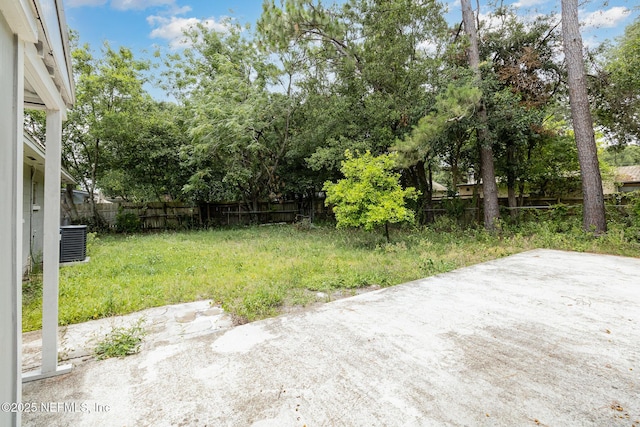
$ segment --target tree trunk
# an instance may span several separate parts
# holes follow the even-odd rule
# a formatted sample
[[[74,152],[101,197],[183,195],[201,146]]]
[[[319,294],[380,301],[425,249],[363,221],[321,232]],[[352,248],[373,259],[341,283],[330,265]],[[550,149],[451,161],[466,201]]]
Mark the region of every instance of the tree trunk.
[[[458,166],[457,161],[455,162],[451,162],[451,191],[455,193],[458,183],[461,182],[459,169]]]
[[[508,200],[509,213],[511,218],[514,220],[517,216],[516,181],[516,174],[515,170],[516,166],[516,149],[514,141],[507,141],[507,178]]]
[[[568,81],[572,119],[581,173],[583,197],[583,227],[585,231],[590,231],[600,234],[606,232],[606,222],[603,190],[591,115],[589,107],[583,58],[583,47],[578,18],[578,0],[562,0],[562,19],[563,43],[568,75]]]
[[[462,181],[460,175],[459,162],[461,146],[456,139],[454,148],[452,150],[450,156],[451,178],[451,192],[455,194],[457,191],[457,185]]]
[[[524,207],[524,199],[525,181],[521,178],[518,183],[518,206],[522,207],[523,205]]]
[[[95,199],[95,192],[98,172],[98,168],[100,157],[100,139],[96,139],[94,143],[94,162],[91,164],[90,181],[85,189],[88,191],[89,195],[91,214],[97,228],[102,229],[107,227],[106,221],[101,216],[97,208],[97,203]]]
[[[483,187],[483,196],[484,218],[485,229],[492,231],[496,229],[496,224],[499,217],[498,192],[495,176],[495,171],[492,147],[487,135],[487,113],[483,102],[481,102],[477,113],[480,124],[477,130],[478,141],[480,145],[480,152]],[[478,39],[473,12],[471,8],[470,0],[461,0],[464,28],[469,38],[468,58],[470,66],[474,72],[478,86],[480,86],[481,79],[481,75],[479,67],[480,62],[478,44]]]
[[[426,214],[426,218],[428,223],[432,223],[434,221],[433,202],[433,175],[432,166],[431,162],[428,162],[427,171],[427,179],[429,184],[428,189],[428,193],[426,203],[427,203],[426,207],[427,209]]]
[[[87,187],[89,194],[90,208],[91,216],[94,222],[94,224],[97,229],[102,229],[106,227],[106,223],[100,214],[97,208],[97,202],[95,196],[95,185],[92,184]]]
[[[520,177],[518,185],[519,189],[519,196],[518,206],[524,206],[524,198],[525,184],[526,180],[524,177]],[[532,152],[535,144],[530,139],[527,148],[527,160],[526,158],[527,169],[529,172],[531,162]]]
[[[417,188],[421,194],[419,198],[419,207],[420,211],[418,221],[421,224],[426,224],[429,220],[431,214],[433,213],[426,210],[431,208],[432,198],[432,191],[430,183],[426,174],[425,166],[425,162],[419,160],[414,169],[417,184]]]
[[[74,221],[78,219],[79,215],[73,199],[73,194],[74,184],[67,184],[65,188],[65,202],[69,209],[70,220]]]

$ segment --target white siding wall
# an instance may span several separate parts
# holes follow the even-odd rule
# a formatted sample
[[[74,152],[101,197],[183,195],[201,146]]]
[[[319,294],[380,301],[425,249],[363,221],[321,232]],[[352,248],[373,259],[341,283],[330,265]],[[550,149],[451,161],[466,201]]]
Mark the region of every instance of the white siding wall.
[[[19,402],[21,398],[21,297],[22,213],[20,209],[22,205],[22,150],[23,74],[22,47],[10,30],[4,16],[0,13],[0,201],[0,278],[0,342],[2,346],[0,353],[0,402]],[[0,426],[18,425],[21,417],[15,413],[0,411]]]

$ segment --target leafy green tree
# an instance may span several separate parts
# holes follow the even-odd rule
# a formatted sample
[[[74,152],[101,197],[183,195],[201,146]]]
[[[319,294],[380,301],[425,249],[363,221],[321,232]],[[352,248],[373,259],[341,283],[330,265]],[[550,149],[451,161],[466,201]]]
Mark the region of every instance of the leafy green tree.
[[[494,158],[492,143],[488,133],[487,124],[487,113],[483,102],[481,102],[477,112],[477,116],[479,124],[476,131],[480,154],[480,166],[483,184],[484,227],[488,230],[495,230],[499,216],[498,193],[495,175]],[[467,54],[469,65],[475,76],[477,85],[482,87],[482,77],[480,67],[479,45],[476,25],[473,12],[471,6],[470,0],[461,0],[463,24],[465,32],[469,38],[469,44],[467,48]]]
[[[541,197],[547,197],[559,199],[580,189],[579,165],[576,146],[572,133],[564,122],[553,122],[545,125],[544,131],[538,133],[538,143],[531,145],[526,160],[526,176],[529,192],[534,195]]]
[[[598,123],[609,129],[621,144],[640,141],[640,100],[638,96],[640,92],[640,43],[640,17],[625,29],[624,35],[619,39],[617,44],[608,48],[601,69],[592,81],[592,93],[595,97],[595,115]]]
[[[305,156],[308,165],[323,178],[336,178],[346,149],[384,153],[399,138],[404,137],[424,114],[438,89],[433,84],[437,79],[440,55],[446,40],[446,24],[443,18],[443,6],[436,2],[416,2],[404,0],[352,0],[341,5],[326,9],[320,2],[309,0],[285,0],[279,8],[273,0],[264,2],[264,11],[258,26],[262,35],[262,43],[272,49],[296,49],[303,53],[304,65],[298,80],[302,101],[296,133],[292,136],[299,154]]]
[[[613,145],[605,149],[603,153],[603,159],[609,164],[615,166],[625,166],[640,165],[640,146],[636,145]]]
[[[501,7],[489,14],[489,20],[494,24],[482,30],[482,41],[480,45],[480,55],[487,63],[484,72],[490,71],[495,75],[494,79],[500,83],[500,88],[508,87],[520,96],[520,102],[527,108],[544,107],[560,89],[566,74],[558,54],[562,42],[556,15],[541,15],[534,18],[523,19],[512,9]]]
[[[111,165],[115,164],[119,161],[114,155],[119,146],[124,145],[132,146],[139,130],[140,106],[151,99],[142,87],[145,81],[142,74],[148,67],[148,62],[136,60],[130,50],[124,47],[114,50],[105,42],[100,57],[95,57],[87,44],[72,51],[76,89],[76,101],[63,128],[63,165],[90,195],[92,215],[98,225],[102,224],[102,219],[95,208],[94,194]]]
[[[492,25],[482,30],[481,57],[487,61],[483,71],[483,87],[488,114],[488,128],[494,139],[494,153],[496,160],[496,174],[502,177],[507,186],[509,207],[514,208],[523,202],[524,190],[528,180],[531,156],[537,144],[550,141],[540,135],[546,132],[544,121],[549,115],[549,108],[555,100],[554,96],[560,89],[564,73],[557,54],[561,41],[555,17],[544,15],[525,21],[509,8],[501,7],[490,13]],[[509,213],[515,218],[517,211],[512,208]]]
[[[183,190],[196,201],[244,201],[250,210],[256,211],[260,200],[280,197],[283,185],[280,169],[289,149],[291,115],[294,105],[290,75],[275,66],[266,53],[259,51],[252,40],[246,37],[245,29],[229,22],[225,33],[199,26],[187,32],[193,46],[170,59],[170,77],[175,86],[177,98],[183,103],[187,116],[189,143],[185,145],[181,153],[183,165],[192,172]],[[284,92],[271,90],[279,81],[288,79]]]
[[[183,198],[182,189],[190,175],[181,162],[180,151],[187,142],[183,108],[174,104],[148,100],[141,104],[135,117],[137,124],[137,130],[133,138],[124,140],[112,149],[112,162],[100,181],[100,187],[107,195],[120,197],[125,200],[140,201],[179,200]]]
[[[386,238],[389,242],[389,236],[388,223],[414,222],[414,212],[405,206],[405,200],[416,199],[417,191],[412,187],[404,189],[399,184],[400,174],[393,172],[395,165],[394,155],[384,155],[374,156],[368,151],[363,155],[355,157],[348,149],[345,153],[346,160],[342,162],[341,170],[345,177],[336,183],[326,182],[323,189],[326,193],[325,205],[333,205],[338,227],[362,227],[368,231],[384,225]]]
[[[471,84],[450,85],[437,98],[432,110],[424,116],[405,138],[396,142],[392,149],[399,153],[399,163],[410,171],[415,186],[421,194],[418,205],[420,223],[426,222],[426,209],[430,207],[432,199],[433,169],[438,163],[444,163],[448,165],[452,177],[451,184],[453,190],[460,180],[460,164],[463,145],[468,141],[475,122],[473,115],[480,102],[481,96],[481,90]]]

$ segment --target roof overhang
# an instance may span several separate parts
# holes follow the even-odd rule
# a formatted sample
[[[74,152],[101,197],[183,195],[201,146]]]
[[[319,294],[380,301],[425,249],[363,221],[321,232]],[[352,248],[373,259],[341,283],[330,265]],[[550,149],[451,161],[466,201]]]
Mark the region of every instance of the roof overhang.
[[[25,132],[24,135],[23,153],[24,164],[30,166],[44,174],[45,157],[45,149],[41,144]],[[65,170],[61,168],[61,180],[63,184],[77,184],[77,181]]]
[[[32,11],[31,4],[33,2],[26,0],[0,0],[0,9],[13,33],[18,34],[21,39],[27,42],[37,43],[39,39],[37,19],[36,18]]]
[[[62,0],[31,0],[40,24],[39,30],[45,37],[40,37],[38,45],[33,47],[39,48],[42,47],[42,58],[46,68],[50,71],[51,77],[66,105],[71,106],[75,100],[74,93],[74,86],[71,59],[71,55],[68,37],[68,28],[62,3]]]
[[[68,36],[68,29],[61,0],[0,0],[0,9],[14,34],[24,43],[25,51],[25,89],[24,98],[26,108],[58,110],[63,112],[63,120],[67,110],[75,101],[74,85]]]
[[[40,109],[61,110],[63,117],[63,121],[66,117],[66,110],[68,106],[51,76],[49,70],[38,54],[35,45],[27,45],[25,48],[25,91],[24,98],[26,108]]]

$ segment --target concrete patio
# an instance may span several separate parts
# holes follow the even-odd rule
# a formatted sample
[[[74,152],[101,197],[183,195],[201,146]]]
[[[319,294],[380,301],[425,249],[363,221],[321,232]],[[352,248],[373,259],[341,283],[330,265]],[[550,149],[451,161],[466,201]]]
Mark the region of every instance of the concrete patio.
[[[38,411],[23,414],[23,426],[414,426],[466,425],[506,426],[547,425],[640,426],[640,259],[545,250],[537,250],[333,302],[309,310],[232,328],[227,316],[204,302],[154,309],[143,317],[149,330],[142,352],[125,358],[98,361],[88,356],[85,341],[112,322],[131,323],[135,316],[68,327],[61,342],[76,365],[72,373],[23,385],[23,403],[35,402]],[[25,337],[25,355],[31,364],[36,357],[37,337]]]

